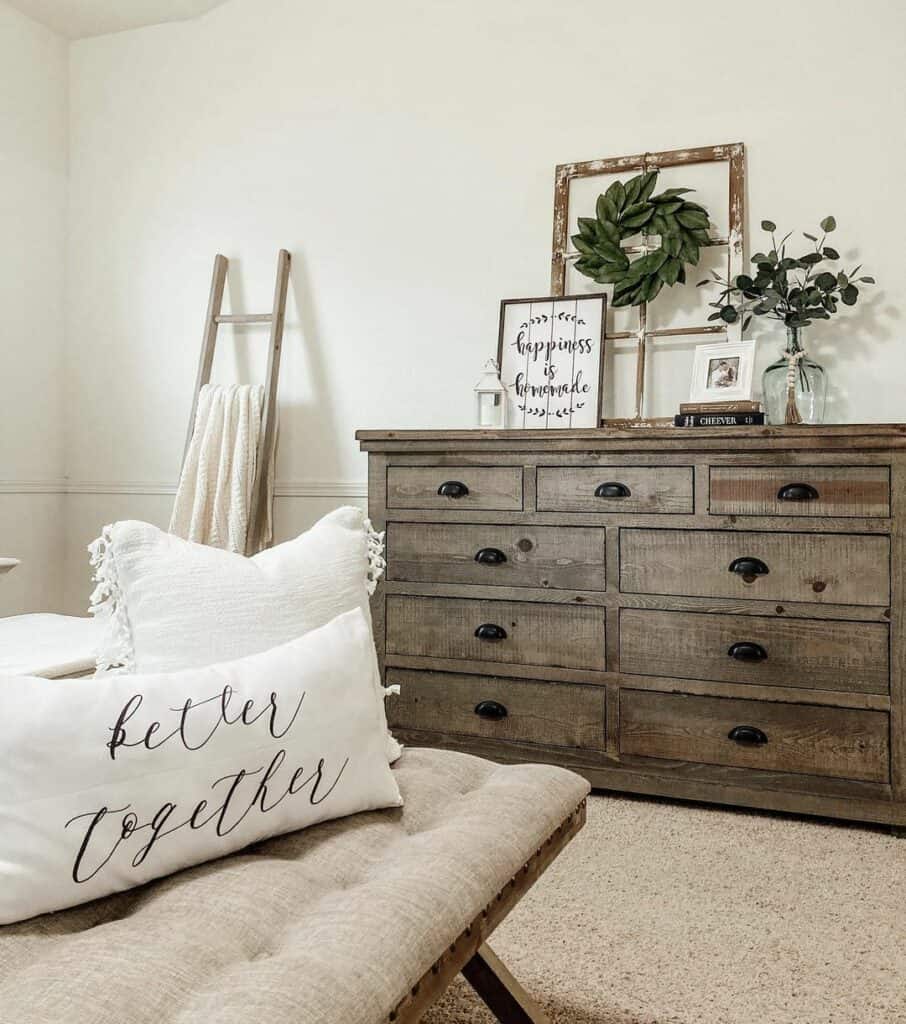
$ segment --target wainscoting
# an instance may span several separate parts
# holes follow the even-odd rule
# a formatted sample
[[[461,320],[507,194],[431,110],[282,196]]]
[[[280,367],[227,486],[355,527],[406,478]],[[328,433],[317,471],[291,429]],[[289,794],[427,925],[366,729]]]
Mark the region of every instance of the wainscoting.
[[[168,525],[176,488],[175,483],[139,481],[0,481],[0,554],[22,558],[23,564],[5,577],[0,587],[0,616],[33,611],[61,611],[71,614],[85,614],[91,589],[90,571],[86,549],[105,524],[122,519],[142,519],[164,528]],[[278,481],[275,490],[275,541],[284,541],[304,530],[324,514],[345,503],[366,508],[367,487],[364,481]]]

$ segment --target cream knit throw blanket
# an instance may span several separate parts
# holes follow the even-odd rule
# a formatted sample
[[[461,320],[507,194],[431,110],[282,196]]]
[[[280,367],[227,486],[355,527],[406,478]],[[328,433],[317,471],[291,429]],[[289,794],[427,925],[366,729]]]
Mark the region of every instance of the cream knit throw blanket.
[[[263,387],[255,385],[209,385],[201,388],[193,432],[183,467],[168,532],[190,541],[242,554],[246,554],[259,436],[262,430]],[[264,485],[267,490],[267,518],[264,531],[265,544],[272,540],[272,523],[273,465],[267,467]]]

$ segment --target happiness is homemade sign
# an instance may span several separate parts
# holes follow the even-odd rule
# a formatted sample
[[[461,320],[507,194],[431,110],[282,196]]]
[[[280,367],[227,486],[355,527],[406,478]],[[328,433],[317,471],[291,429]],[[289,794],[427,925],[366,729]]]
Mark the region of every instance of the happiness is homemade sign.
[[[498,360],[509,403],[507,423],[518,428],[595,427],[599,425],[601,408],[604,328],[606,299],[604,295],[504,300],[501,305]]]

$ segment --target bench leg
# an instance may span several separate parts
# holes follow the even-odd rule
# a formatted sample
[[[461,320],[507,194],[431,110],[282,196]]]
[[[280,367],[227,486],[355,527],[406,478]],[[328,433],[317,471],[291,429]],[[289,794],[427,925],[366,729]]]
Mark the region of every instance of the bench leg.
[[[537,1003],[522,987],[487,944],[483,944],[462,969],[463,975],[501,1024],[550,1024],[549,1018]]]

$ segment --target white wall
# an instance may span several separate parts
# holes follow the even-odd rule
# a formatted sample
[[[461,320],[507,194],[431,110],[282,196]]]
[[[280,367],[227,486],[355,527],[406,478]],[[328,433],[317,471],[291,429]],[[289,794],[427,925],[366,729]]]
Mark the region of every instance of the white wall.
[[[61,605],[64,532],[61,481],[64,475],[62,362],[64,335],[64,286],[67,137],[67,46],[64,40],[0,2],[0,311],[0,555],[22,558],[22,566],[0,579],[0,615],[26,610],[55,610]]]
[[[765,217],[806,231],[828,213],[836,214],[844,255],[863,258],[881,286],[854,314],[815,331],[814,350],[833,372],[835,420],[904,420],[900,381],[905,373],[900,181],[906,155],[902,119],[906,14],[895,0],[869,0],[855,9],[840,0],[764,0],[756,15],[725,0],[652,0],[639,6],[588,0],[354,0],[341,4],[300,3],[296,0],[233,0],[199,20],[81,41],[71,51],[71,206],[69,251],[68,470],[78,490],[155,490],[176,480],[212,259],[217,250],[232,258],[231,297],[237,308],[266,309],[270,301],[276,252],[283,245],[295,254],[281,392],[282,420],[278,477],[292,494],[280,499],[277,512],[284,534],[310,520],[320,508],[362,493],[366,465],[352,438],[356,427],[439,427],[471,425],[473,383],[495,343],[499,299],[547,291],[554,165],[568,160],[741,140],[747,143],[751,224]],[[84,585],[81,545],[113,514],[164,518],[170,502],[162,494],[71,494],[70,600],[78,604]],[[244,332],[217,369],[222,377],[259,371],[263,334]],[[773,355],[781,336],[763,331],[763,362]],[[655,388],[674,374],[652,371]]]

